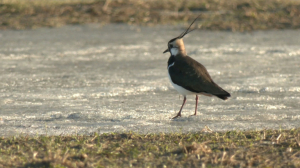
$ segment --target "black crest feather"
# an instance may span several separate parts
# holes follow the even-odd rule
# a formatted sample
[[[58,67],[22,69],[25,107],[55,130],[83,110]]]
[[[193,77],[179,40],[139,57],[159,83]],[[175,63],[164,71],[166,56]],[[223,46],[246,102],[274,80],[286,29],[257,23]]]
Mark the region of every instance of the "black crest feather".
[[[198,15],[193,21],[187,29],[176,38],[182,38],[187,34],[193,31],[194,30],[196,29],[194,29],[190,30],[191,27],[194,23],[199,17],[201,15]]]

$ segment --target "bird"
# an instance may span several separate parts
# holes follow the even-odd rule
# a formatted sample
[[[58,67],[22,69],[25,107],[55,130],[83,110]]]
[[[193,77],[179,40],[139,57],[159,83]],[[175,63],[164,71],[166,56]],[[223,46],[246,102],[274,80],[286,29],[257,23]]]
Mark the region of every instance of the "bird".
[[[187,55],[187,54],[183,40],[183,37],[195,29],[190,29],[199,16],[190,24],[190,25],[187,29],[178,36],[172,39],[168,43],[168,47],[163,53],[169,52],[171,54],[168,60],[168,65],[167,67],[168,71],[169,79],[172,85],[178,92],[180,94],[184,97],[182,105],[178,113],[171,119],[175,119],[181,116],[181,112],[186,102],[186,95],[196,95],[195,101],[196,99],[195,111],[192,116],[196,116],[197,114],[198,99],[198,95],[213,96],[217,97],[223,100],[228,99],[231,95],[226,91],[216,84],[212,79],[207,70],[203,65]]]

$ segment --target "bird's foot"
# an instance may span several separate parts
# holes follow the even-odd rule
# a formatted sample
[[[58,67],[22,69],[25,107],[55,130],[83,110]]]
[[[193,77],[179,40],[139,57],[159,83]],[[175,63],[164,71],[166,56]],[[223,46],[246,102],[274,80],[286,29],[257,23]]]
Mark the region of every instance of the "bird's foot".
[[[178,114],[174,117],[170,119],[172,120],[175,119],[182,116],[180,115],[182,114]]]
[[[190,117],[195,116],[197,115],[195,114],[191,115],[190,116]]]

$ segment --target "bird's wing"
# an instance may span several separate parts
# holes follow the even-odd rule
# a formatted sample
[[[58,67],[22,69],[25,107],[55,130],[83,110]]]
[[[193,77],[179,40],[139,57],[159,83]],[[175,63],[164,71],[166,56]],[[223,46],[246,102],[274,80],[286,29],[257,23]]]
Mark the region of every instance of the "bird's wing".
[[[222,99],[224,99],[230,96],[230,94],[214,83],[204,66],[193,59],[187,56],[186,55],[185,59],[175,58],[177,59],[181,59],[175,61],[174,65],[169,68],[170,75],[171,79],[174,83],[183,87],[184,88],[193,92],[202,93],[206,93],[217,96]]]

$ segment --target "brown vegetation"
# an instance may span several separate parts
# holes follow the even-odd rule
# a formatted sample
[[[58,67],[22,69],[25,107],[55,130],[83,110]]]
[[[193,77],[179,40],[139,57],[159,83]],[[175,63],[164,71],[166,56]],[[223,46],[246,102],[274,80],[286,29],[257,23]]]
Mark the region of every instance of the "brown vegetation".
[[[224,0],[217,1],[203,0],[124,0],[91,0],[87,2],[73,0],[65,2],[60,2],[55,1],[52,3],[45,1],[23,0],[24,1],[17,0],[10,2],[11,1],[0,3],[0,29],[24,29],[42,27],[55,27],[70,24],[101,23],[105,24],[110,23],[121,23],[143,25],[171,24],[188,23],[200,14],[198,25],[199,29],[217,30],[241,31],[275,29],[295,29],[300,28],[300,1],[288,0],[230,0],[232,1]]]
[[[300,167],[300,129],[284,130],[241,131],[217,132],[204,133],[206,132],[188,133],[148,134],[126,133],[114,133],[98,135],[84,136],[79,135],[65,136],[54,136],[22,137],[0,138],[0,167],[217,167]]]

